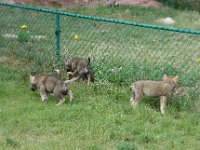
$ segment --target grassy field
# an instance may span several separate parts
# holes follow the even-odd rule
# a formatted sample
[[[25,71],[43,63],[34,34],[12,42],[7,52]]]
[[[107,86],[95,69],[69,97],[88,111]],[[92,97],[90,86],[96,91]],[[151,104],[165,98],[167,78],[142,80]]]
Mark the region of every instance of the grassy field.
[[[98,150],[132,150],[136,149],[161,150],[181,150],[185,149],[198,150],[200,146],[200,126],[199,77],[200,68],[198,60],[200,57],[199,49],[200,45],[199,41],[200,39],[199,35],[192,35],[142,28],[131,26],[72,18],[61,16],[61,49],[62,54],[61,61],[57,62],[55,54],[55,16],[50,14],[46,14],[35,12],[1,7],[0,16],[0,104],[0,147],[4,150],[15,149],[19,150],[32,149],[45,150],[45,149]],[[76,101],[72,103],[67,102],[61,107],[56,106],[57,101],[55,97],[51,96],[47,104],[42,103],[38,92],[33,92],[29,89],[28,74],[41,72],[52,74],[52,66],[63,67],[63,58],[77,56],[86,57],[90,56],[92,59],[92,66],[95,73],[95,82],[89,87],[85,84],[81,82],[74,83],[68,86],[74,93],[76,97]],[[172,16],[178,22],[171,27],[179,27],[199,30],[199,14],[195,12],[185,12],[167,8],[159,9],[124,6],[114,8],[76,8],[71,11],[84,14],[145,23],[161,25],[156,19]],[[179,86],[184,86],[187,90],[186,95],[175,95],[169,99],[166,116],[161,116],[159,109],[159,102],[158,98],[144,98],[136,110],[132,109],[129,104],[131,93],[129,88],[130,84],[136,80],[143,79],[151,79],[160,80],[164,73],[180,76]],[[3,35],[10,34],[16,35],[21,38],[9,38]],[[76,33],[80,36],[80,41],[74,41],[73,38]],[[44,39],[39,40],[33,37],[40,35],[45,36]],[[24,23],[29,27],[25,30],[19,29]],[[65,73],[62,73],[62,78],[66,78]],[[60,70],[64,72],[64,68]]]

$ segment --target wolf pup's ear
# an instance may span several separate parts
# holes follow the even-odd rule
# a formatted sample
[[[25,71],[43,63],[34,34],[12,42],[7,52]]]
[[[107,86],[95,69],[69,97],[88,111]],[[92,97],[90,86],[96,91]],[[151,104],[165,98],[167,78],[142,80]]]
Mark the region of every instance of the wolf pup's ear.
[[[178,83],[177,82],[179,78],[178,74],[177,77],[176,75],[173,79],[174,83]]]
[[[88,66],[90,63],[90,57],[88,57]]]
[[[33,83],[35,80],[35,76],[29,75],[30,82]]]
[[[64,60],[64,64],[67,65],[68,63],[66,57]]]
[[[164,81],[168,79],[168,77],[165,73],[163,76],[163,79]]]
[[[60,74],[60,70],[58,68],[54,68],[56,69],[52,70],[58,74]]]

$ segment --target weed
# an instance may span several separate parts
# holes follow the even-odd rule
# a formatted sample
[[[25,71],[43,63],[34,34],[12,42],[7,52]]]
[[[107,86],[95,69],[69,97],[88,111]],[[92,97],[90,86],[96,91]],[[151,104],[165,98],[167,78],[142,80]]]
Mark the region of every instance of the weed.
[[[134,143],[131,143],[129,142],[124,141],[122,142],[117,145],[117,149],[120,150],[136,150]]]
[[[15,148],[19,146],[18,142],[17,142],[14,140],[10,138],[6,138],[6,145],[11,146]]]

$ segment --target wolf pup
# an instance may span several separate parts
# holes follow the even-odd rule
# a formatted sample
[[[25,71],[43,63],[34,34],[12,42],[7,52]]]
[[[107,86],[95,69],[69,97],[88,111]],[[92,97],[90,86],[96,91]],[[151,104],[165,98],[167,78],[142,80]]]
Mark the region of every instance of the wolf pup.
[[[71,80],[68,80],[64,81],[60,79],[53,76],[41,75],[39,74],[34,76],[30,75],[29,78],[31,90],[36,91],[34,90],[39,89],[41,98],[42,98],[42,101],[46,102],[48,99],[48,95],[49,93],[53,93],[53,95],[57,96],[59,100],[59,103],[56,105],[60,105],[64,103],[65,101],[64,95],[68,95],[70,99],[70,103],[74,98],[74,97],[71,91],[67,88],[67,84],[68,84],[75,81],[79,79],[78,77]]]
[[[91,69],[90,63],[90,59],[88,56],[88,60],[87,60],[80,58],[73,58],[69,60],[65,60],[65,65],[67,70],[67,74],[69,77],[70,78],[78,77],[84,80],[86,80],[88,85],[89,85],[91,81],[92,83],[94,80],[93,73]]]
[[[163,81],[159,81],[143,80],[134,82],[131,86],[131,88],[133,95],[130,100],[132,106],[135,108],[140,100],[141,100],[143,96],[156,97],[160,97],[160,110],[163,115],[165,112],[166,105],[167,101],[167,97],[171,96],[174,91],[177,82],[179,77],[177,76],[176,76],[173,78],[168,77],[166,74],[163,77]]]

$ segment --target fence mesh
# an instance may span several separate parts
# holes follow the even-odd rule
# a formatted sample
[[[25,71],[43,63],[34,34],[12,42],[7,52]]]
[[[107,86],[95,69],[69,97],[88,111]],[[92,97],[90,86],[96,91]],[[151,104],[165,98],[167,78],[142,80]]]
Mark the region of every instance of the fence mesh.
[[[84,58],[90,57],[92,66],[95,73],[95,78],[97,82],[109,82],[123,84],[129,84],[134,81],[143,79],[160,80],[165,73],[169,75],[180,75],[180,80],[179,85],[187,87],[192,87],[194,93],[199,92],[200,76],[200,34],[191,34],[176,32],[162,30],[131,25],[112,22],[107,22],[99,20],[60,15],[60,53],[61,55],[59,64],[62,69],[64,63],[63,58],[81,57]],[[0,22],[1,27],[0,32],[0,51],[1,55],[14,55],[24,60],[24,61],[33,63],[32,68],[42,70],[51,70],[53,65],[58,65],[56,53],[56,14],[36,11],[5,6],[0,5]],[[22,25],[28,26],[23,29]]]

